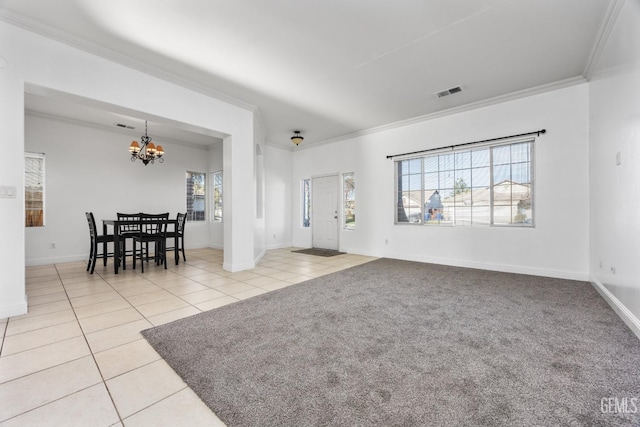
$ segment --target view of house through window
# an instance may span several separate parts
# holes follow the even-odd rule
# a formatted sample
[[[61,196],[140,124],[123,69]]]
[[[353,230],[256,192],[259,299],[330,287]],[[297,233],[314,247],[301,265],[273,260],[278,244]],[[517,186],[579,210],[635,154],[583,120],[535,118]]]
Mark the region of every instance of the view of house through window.
[[[204,221],[206,218],[205,204],[206,186],[206,174],[198,172],[186,172],[186,193],[187,215],[187,221]]]
[[[533,226],[533,139],[522,142],[518,142],[443,153],[396,161],[396,223],[442,224],[455,225],[510,225]]]
[[[210,173],[212,186],[211,208],[212,216],[211,220],[217,222],[222,222],[223,218],[222,214],[223,198],[223,184],[222,186],[223,175],[222,171]]]
[[[355,229],[356,222],[355,207],[355,182],[354,173],[345,173],[343,176],[343,205],[344,229]]]
[[[44,185],[45,175],[44,168],[45,156],[41,153],[25,153],[25,227],[40,227],[44,226]]]
[[[311,224],[311,217],[310,219],[311,211],[311,179],[304,179],[301,181],[302,199],[302,227],[309,228]]]

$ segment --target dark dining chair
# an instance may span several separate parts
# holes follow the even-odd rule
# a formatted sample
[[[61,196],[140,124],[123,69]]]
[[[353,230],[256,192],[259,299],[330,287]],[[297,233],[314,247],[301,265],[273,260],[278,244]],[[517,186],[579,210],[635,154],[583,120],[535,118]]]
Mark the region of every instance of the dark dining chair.
[[[144,274],[144,264],[151,259],[155,260],[157,264],[163,263],[165,269],[167,268],[166,257],[166,236],[169,213],[157,214],[149,214],[141,213],[139,222],[140,224],[140,229],[138,233],[133,235],[133,267],[135,270],[137,258],[141,261],[141,270]],[[154,255],[150,256],[149,247],[150,242],[154,247]],[[140,251],[138,252],[138,243]]]
[[[167,239],[173,238],[174,246],[165,248],[166,251],[174,250],[175,264],[178,265],[180,257],[179,254],[181,251],[184,262],[186,262],[185,250],[184,245],[184,231],[186,223],[187,213],[177,213],[177,219],[174,231],[169,231],[166,235]]]
[[[117,220],[136,221],[135,223],[119,225],[118,231],[120,238],[122,251],[121,249],[122,266],[123,270],[126,270],[126,255],[133,255],[133,249],[127,249],[127,239],[132,240],[134,235],[139,234],[140,230],[140,213],[123,213],[117,212]]]
[[[87,219],[90,233],[90,250],[89,259],[86,271],[90,270],[90,274],[94,273],[96,262],[99,257],[103,258],[104,265],[107,266],[107,257],[113,257],[115,253],[107,251],[107,243],[114,242],[114,235],[110,234],[106,235],[98,235],[94,216],[92,212],[86,212],[85,214]],[[102,251],[98,252],[101,246]]]

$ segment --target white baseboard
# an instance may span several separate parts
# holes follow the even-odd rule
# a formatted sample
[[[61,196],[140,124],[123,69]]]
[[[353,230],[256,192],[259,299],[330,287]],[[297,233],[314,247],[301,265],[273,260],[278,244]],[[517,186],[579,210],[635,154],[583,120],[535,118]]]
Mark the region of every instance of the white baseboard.
[[[55,264],[59,264],[72,262],[83,261],[88,261],[88,255],[86,254],[84,255],[73,255],[57,257],[38,258],[32,259],[25,259],[25,266],[33,266]]]
[[[343,252],[349,254],[367,256],[371,256],[376,257],[376,255],[371,254],[367,253],[363,253],[357,249],[353,249],[348,247],[344,247],[340,246],[338,250],[341,252]]]
[[[254,261],[254,265],[257,266],[260,261],[261,261],[264,256],[266,252],[266,250],[263,250],[262,252],[255,257]]]
[[[292,243],[290,242],[286,242],[288,243],[280,243],[270,244],[266,246],[266,250],[271,250],[288,248],[293,247]]]
[[[640,338],[640,320],[613,294],[595,277],[591,277],[591,282],[594,287],[603,298],[627,325],[638,338]]]
[[[27,297],[25,293],[24,301],[19,304],[11,306],[0,307],[0,319],[2,319],[25,314],[29,311],[28,310]]]
[[[53,257],[37,258],[25,259],[25,266],[33,266],[55,264],[59,264],[71,262],[84,261],[88,261],[88,253],[86,254],[72,255]],[[218,247],[214,246],[210,246],[204,243],[200,244],[195,243],[197,244],[185,245],[185,250],[197,249],[201,249],[205,248],[210,247],[214,249],[219,249],[224,250],[223,246]]]
[[[574,272],[570,271],[547,269],[524,266],[477,262],[445,258],[431,257],[418,255],[414,256],[403,254],[386,253],[384,257],[413,261],[446,265],[458,267],[469,268],[520,274],[557,278],[582,281],[589,281],[590,278],[588,273]]]
[[[233,264],[227,263],[223,263],[223,269],[230,272],[237,272],[241,271],[255,268],[255,264],[253,262],[250,262],[246,263],[239,263]]]

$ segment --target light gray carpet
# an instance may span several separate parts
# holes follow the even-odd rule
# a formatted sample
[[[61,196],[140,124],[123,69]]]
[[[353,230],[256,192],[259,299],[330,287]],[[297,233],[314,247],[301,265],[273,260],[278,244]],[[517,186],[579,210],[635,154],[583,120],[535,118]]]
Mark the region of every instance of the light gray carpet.
[[[640,342],[588,283],[384,259],[379,260],[144,331],[143,335],[204,402],[229,426],[501,426],[566,425],[587,426],[640,424],[639,414],[609,413],[611,406],[602,406],[603,398],[629,399],[640,397]]]

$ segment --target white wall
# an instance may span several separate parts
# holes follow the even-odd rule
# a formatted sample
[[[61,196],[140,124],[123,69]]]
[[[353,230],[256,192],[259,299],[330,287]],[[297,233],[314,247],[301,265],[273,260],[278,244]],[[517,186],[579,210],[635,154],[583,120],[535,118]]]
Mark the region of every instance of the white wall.
[[[133,137],[125,133],[92,127],[51,118],[27,115],[25,119],[25,151],[46,153],[46,198],[45,227],[34,227],[25,229],[26,243],[26,265],[56,263],[87,259],[88,229],[84,213],[92,210],[100,229],[100,219],[114,219],[117,212],[147,212],[152,213],[169,212],[173,219],[178,212],[186,212],[185,183],[185,171],[208,172],[206,149],[188,147],[153,137],[153,128],[149,131],[155,143],[163,145],[166,151],[165,162],[145,166],[139,161],[133,163],[129,160],[128,145]],[[188,248],[209,247],[210,243],[207,238],[208,222],[189,222],[185,229],[185,243]],[[55,242],[55,249],[50,247]]]
[[[634,318],[636,334],[640,331],[640,233],[640,99],[640,3],[636,1],[625,1],[599,60],[590,83],[590,111],[591,119],[590,164],[591,168],[590,179],[591,186],[590,267],[593,282],[605,287],[621,305],[623,311],[629,311]],[[616,154],[620,152],[621,164],[616,164]]]
[[[264,150],[265,174],[265,215],[266,225],[265,237],[267,249],[272,249],[288,247],[292,245],[291,229],[297,225],[292,223],[291,210],[292,193],[300,188],[292,182],[292,153],[293,152],[265,145]]]
[[[0,159],[0,186],[13,187],[16,191],[16,198],[0,199],[0,269],[0,318],[25,313],[27,309],[25,290],[24,252],[25,248],[24,235],[24,82],[20,72],[9,63],[11,56],[6,53],[5,45],[11,40],[11,32],[5,31],[6,27],[0,26],[0,57],[8,64],[0,69],[0,148],[2,152]]]
[[[26,89],[41,88],[45,91],[67,94],[93,102],[110,105],[215,131],[225,135],[223,159],[225,174],[225,217],[232,219],[224,224],[224,265],[227,270],[234,271],[254,267],[254,210],[252,209],[255,189],[253,182],[254,115],[253,111],[223,102],[210,96],[176,85],[24,30],[4,22],[0,22],[0,55],[6,64],[0,71],[0,136],[0,148],[3,154],[0,158],[0,185],[22,189],[24,184],[24,93]],[[0,288],[0,318],[25,313],[27,308],[24,280],[25,254],[24,250],[25,232],[23,223],[24,195],[19,190],[15,199],[3,199],[0,211],[0,234],[3,242],[0,248],[0,270],[3,274]]]
[[[386,130],[331,144],[299,151],[293,154],[293,186],[303,178],[334,173],[356,172],[356,231],[340,231],[340,250],[354,253],[569,278],[588,280],[589,187],[588,90],[586,83],[574,86],[466,112]],[[547,130],[546,134],[537,139],[535,149],[535,228],[475,227],[440,227],[405,225],[394,225],[394,169],[392,160],[385,158],[389,155],[539,130],[543,128]],[[300,194],[293,190],[292,221],[294,246],[311,246],[310,230],[300,228]]]

